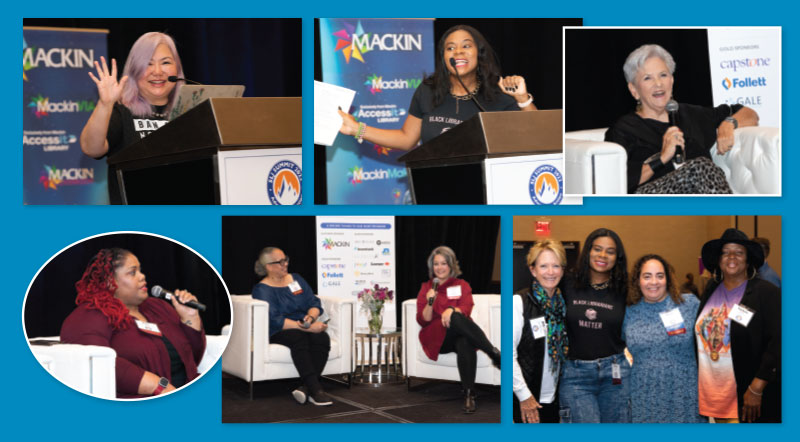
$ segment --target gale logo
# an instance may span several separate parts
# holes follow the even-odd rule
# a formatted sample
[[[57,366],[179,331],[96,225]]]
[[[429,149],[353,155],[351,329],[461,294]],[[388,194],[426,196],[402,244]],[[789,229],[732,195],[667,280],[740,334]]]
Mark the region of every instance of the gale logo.
[[[552,205],[559,204],[563,197],[563,179],[561,173],[555,166],[545,164],[536,168],[530,177],[529,186],[529,193],[533,203],[539,205]]]
[[[302,173],[300,166],[290,160],[279,161],[279,162],[273,166],[268,175],[267,180],[267,191],[270,202],[274,205],[299,205],[302,201],[301,187]]]

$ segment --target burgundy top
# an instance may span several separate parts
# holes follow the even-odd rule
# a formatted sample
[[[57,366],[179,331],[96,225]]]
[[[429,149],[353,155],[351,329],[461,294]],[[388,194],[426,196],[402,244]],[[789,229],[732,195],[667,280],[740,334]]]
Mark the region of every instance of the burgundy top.
[[[426,354],[431,360],[436,361],[447,331],[441,322],[441,314],[451,306],[459,308],[464,316],[469,318],[474,305],[471,288],[466,281],[456,278],[451,278],[439,285],[433,307],[432,321],[425,321],[422,315],[423,310],[427,304],[426,294],[432,287],[432,280],[423,283],[417,298],[417,321],[422,327],[419,335],[419,339]],[[447,294],[447,287],[461,286],[461,298],[448,299]]]
[[[101,311],[89,308],[84,304],[80,304],[63,322],[60,335],[62,343],[105,346],[113,349],[117,352],[116,365],[116,386],[118,398],[132,398],[149,396],[138,394],[138,388],[145,371],[149,371],[171,380],[171,366],[169,354],[160,337],[142,332],[134,323],[129,323],[125,329],[114,330],[107,318]],[[170,303],[154,298],[148,298],[139,307],[139,311],[149,322],[157,324],[161,332],[177,350],[186,369],[187,384],[198,376],[197,365],[203,356],[206,342],[204,330],[197,331],[181,323],[177,313]]]

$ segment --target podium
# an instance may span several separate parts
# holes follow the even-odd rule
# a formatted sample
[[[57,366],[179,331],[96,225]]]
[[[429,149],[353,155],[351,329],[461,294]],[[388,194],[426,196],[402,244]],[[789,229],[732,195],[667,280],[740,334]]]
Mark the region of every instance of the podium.
[[[507,112],[482,112],[404,155],[398,159],[404,162],[408,171],[412,196],[415,204],[531,204],[533,198],[529,188],[533,186],[532,165],[544,162],[560,170],[562,159],[562,110],[544,110],[532,112],[511,111]],[[557,189],[548,188],[547,191],[564,192],[562,187]],[[560,177],[560,172],[550,172]]]
[[[116,166],[123,204],[299,204],[301,200],[302,99],[298,97],[277,98],[212,98],[204,102],[140,140],[107,159],[109,165]]]

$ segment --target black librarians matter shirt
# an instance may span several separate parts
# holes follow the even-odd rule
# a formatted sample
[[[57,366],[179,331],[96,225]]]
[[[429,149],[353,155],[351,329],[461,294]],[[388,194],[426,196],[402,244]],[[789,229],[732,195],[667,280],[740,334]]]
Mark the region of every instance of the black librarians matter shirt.
[[[166,113],[166,106],[151,106],[151,115],[140,117],[134,116],[127,107],[119,103],[115,103],[111,116],[107,133],[107,139],[109,147],[107,156],[110,156],[150,134],[168,122],[162,115]],[[119,183],[117,179],[116,166],[108,166],[108,183],[109,199],[111,204],[121,204],[122,202],[119,192]]]
[[[445,98],[442,104],[434,108],[433,103],[433,91],[431,87],[423,83],[416,90],[409,108],[409,114],[422,119],[421,138],[423,144],[477,114],[480,110],[473,101],[457,100],[449,93]],[[487,111],[504,111],[521,110],[515,101],[511,96],[498,92],[492,101],[488,101],[480,97],[480,93],[476,98]]]
[[[568,282],[563,293],[567,309],[566,322],[569,339],[569,347],[568,358],[572,360],[595,360],[624,352],[625,344],[621,337],[625,311],[625,296],[613,293],[607,288],[598,290],[588,287],[580,289],[574,287],[574,283]]]

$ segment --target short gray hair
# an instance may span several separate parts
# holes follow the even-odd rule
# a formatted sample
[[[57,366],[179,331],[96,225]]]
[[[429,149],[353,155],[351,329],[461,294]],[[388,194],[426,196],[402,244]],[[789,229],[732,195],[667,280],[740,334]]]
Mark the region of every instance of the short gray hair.
[[[676,64],[671,54],[658,44],[647,44],[639,47],[629,54],[625,62],[623,68],[627,83],[633,83],[639,70],[649,58],[658,57],[664,61],[671,74],[675,73]]]
[[[444,258],[450,269],[450,277],[457,277],[462,274],[454,251],[450,248],[446,246],[439,246],[432,251],[428,258],[427,263],[429,272],[429,276],[432,280],[434,277],[433,266],[433,262],[436,255],[440,255]]]
[[[255,261],[254,270],[257,275],[264,277],[268,275],[268,272],[266,266],[269,262],[269,256],[274,252],[281,249],[275,247],[264,247],[259,254],[258,259]]]

